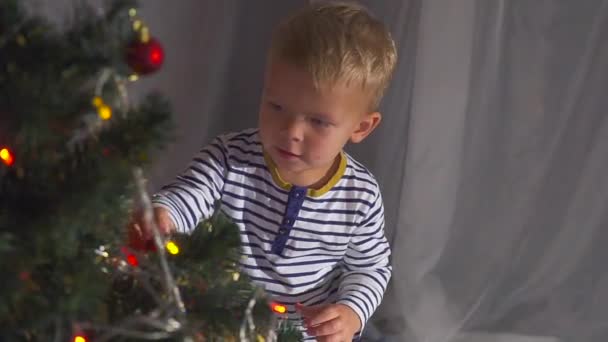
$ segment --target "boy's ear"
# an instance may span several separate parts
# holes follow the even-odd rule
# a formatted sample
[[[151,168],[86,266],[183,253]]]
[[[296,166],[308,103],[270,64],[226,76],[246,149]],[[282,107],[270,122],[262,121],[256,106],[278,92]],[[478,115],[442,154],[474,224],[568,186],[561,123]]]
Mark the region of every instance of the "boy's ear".
[[[379,112],[373,112],[365,115],[359,123],[355,130],[351,135],[350,139],[352,143],[358,143],[364,140],[379,124],[382,118],[381,113]]]

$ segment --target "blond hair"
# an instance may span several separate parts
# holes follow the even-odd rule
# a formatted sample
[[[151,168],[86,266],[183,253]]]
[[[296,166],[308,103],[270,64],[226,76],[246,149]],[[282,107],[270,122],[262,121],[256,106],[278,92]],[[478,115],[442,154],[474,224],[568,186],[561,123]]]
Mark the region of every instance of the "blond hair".
[[[358,84],[372,96],[371,110],[376,109],[391,78],[397,59],[395,44],[388,30],[383,23],[376,19],[363,7],[352,2],[333,2],[312,3],[282,21],[274,31],[270,52],[270,56],[306,69],[312,75],[315,87],[332,86],[339,82],[350,84]]]

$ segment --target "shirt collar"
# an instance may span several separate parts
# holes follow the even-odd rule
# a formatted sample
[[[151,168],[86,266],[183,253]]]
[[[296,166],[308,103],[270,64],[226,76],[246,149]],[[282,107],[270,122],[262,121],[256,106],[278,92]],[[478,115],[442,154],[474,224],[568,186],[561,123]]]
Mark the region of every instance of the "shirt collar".
[[[311,197],[320,197],[326,193],[337,184],[344,174],[346,169],[347,159],[343,152],[340,152],[339,157],[340,158],[339,165],[336,171],[325,184],[321,187],[317,189],[307,189],[307,195]],[[294,186],[286,181],[279,175],[278,169],[276,165],[270,156],[264,151],[264,158],[267,166],[270,172],[275,183],[282,188],[289,191]]]

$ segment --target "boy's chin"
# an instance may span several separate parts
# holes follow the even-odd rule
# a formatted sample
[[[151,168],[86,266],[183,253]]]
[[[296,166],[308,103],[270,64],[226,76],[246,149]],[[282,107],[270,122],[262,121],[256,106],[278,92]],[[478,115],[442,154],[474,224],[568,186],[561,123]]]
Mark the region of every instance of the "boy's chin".
[[[302,165],[297,165],[296,166],[294,162],[276,161],[275,162],[276,166],[279,173],[284,174],[288,173],[293,174],[297,174],[302,172],[306,170],[306,168],[301,166]]]

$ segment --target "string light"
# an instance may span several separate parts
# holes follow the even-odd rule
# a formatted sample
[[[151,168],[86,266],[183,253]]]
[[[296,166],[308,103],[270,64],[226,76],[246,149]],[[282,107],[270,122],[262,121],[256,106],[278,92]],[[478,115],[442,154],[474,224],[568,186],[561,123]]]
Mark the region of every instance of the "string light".
[[[134,30],[137,31],[138,31],[142,28],[143,24],[144,23],[140,20],[135,20],[132,25]]]
[[[177,255],[180,251],[179,248],[176,243],[172,241],[168,241],[166,244],[166,248],[169,253],[173,255]]]
[[[240,273],[236,272],[234,273],[233,273],[232,277],[235,282],[239,280],[240,276]]]
[[[8,148],[4,147],[5,148],[0,149],[0,158],[7,166],[11,166],[14,162],[14,158],[11,152]]]
[[[95,107],[99,107],[103,105],[104,103],[103,99],[99,96],[95,96],[93,99],[92,103]]]
[[[208,230],[206,231],[210,233],[213,232],[213,225],[211,223],[207,222],[205,222],[204,227]]]
[[[99,256],[104,258],[108,258],[109,257],[109,253],[106,251],[105,246],[101,245],[103,246],[99,246],[96,250],[95,248],[95,253]]]
[[[92,103],[97,109],[98,114],[101,119],[105,120],[109,120],[112,116],[112,110],[103,100],[100,96],[95,96],[93,99]]]
[[[125,267],[127,262],[131,266],[135,267],[139,265],[139,261],[136,255],[132,253],[130,249],[124,246],[120,248],[120,249],[122,253],[125,258],[126,262],[126,264],[124,260],[120,259],[121,264],[122,262]]]
[[[98,108],[98,113],[101,119],[105,120],[109,120],[112,116],[112,111],[110,107],[106,105],[103,105]]]
[[[287,312],[287,309],[285,305],[280,304],[276,303],[272,303],[271,306],[272,311],[276,313],[283,314]]]
[[[132,254],[128,254],[126,257],[127,262],[132,266],[136,267],[137,266],[139,265],[139,262],[136,256]]]
[[[73,342],[88,342],[88,341],[85,336],[80,335],[76,335],[73,340]]]

